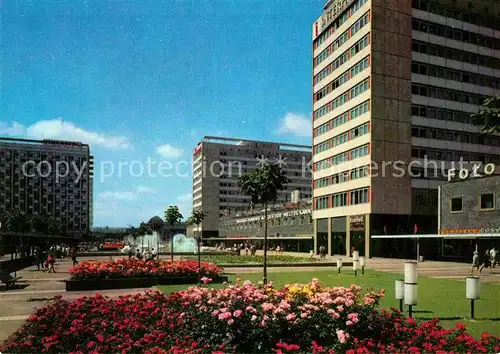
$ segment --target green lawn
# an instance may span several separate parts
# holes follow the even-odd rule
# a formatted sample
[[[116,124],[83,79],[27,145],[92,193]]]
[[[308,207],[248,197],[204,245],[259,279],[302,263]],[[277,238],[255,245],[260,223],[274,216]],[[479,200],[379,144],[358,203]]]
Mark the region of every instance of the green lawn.
[[[413,307],[414,317],[418,320],[426,320],[436,317],[440,318],[445,327],[454,327],[457,322],[461,321],[465,323],[470,333],[477,337],[483,332],[488,332],[493,334],[500,335],[500,285],[481,283],[480,300],[476,301],[475,310],[476,321],[467,319],[470,315],[470,301],[465,299],[465,281],[418,277],[418,305]],[[340,275],[335,271],[297,272],[274,272],[270,269],[268,278],[278,288],[286,284],[295,283],[308,283],[313,277],[318,278],[325,286],[348,286],[352,284],[360,285],[364,290],[375,290],[386,289],[386,295],[381,302],[381,308],[399,307],[399,302],[394,299],[394,280],[403,279],[401,275],[380,272],[368,271],[362,276],[355,277],[352,271],[347,271]],[[255,282],[262,280],[262,273],[248,273],[244,274],[230,274],[229,279],[234,282],[237,277]],[[186,286],[159,286],[158,288],[165,293],[169,293],[183,289]],[[224,285],[218,284],[213,287],[223,287]]]
[[[207,262],[214,263],[219,265],[232,264],[263,264],[263,256],[257,255],[254,256],[248,255],[235,256],[231,255],[202,255],[201,259],[203,262]],[[267,259],[269,263],[291,263],[316,262],[321,263],[319,262],[325,261],[318,258],[302,257],[279,255],[268,255]],[[197,260],[197,256],[196,255],[192,256],[183,256],[182,259],[190,259]]]

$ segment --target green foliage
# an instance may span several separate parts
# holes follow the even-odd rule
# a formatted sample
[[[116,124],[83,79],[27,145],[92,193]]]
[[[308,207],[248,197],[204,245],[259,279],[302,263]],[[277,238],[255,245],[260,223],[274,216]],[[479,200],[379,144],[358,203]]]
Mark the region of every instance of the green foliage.
[[[193,210],[191,216],[188,218],[187,223],[190,225],[195,225],[199,226],[202,222],[205,216],[202,210]]]
[[[277,200],[277,194],[279,190],[283,190],[285,186],[289,181],[279,166],[275,165],[267,165],[242,175],[238,180],[238,185],[243,194],[250,196],[252,205],[261,204]]]
[[[156,218],[155,216],[150,222],[149,226],[152,231],[154,231],[158,233],[163,229],[164,223],[160,218]]]
[[[482,107],[479,111],[471,116],[473,124],[477,126],[482,126],[483,132],[489,134],[500,133],[500,96],[495,97],[491,97],[485,100]]]
[[[180,223],[183,218],[182,214],[180,212],[178,207],[176,206],[169,206],[167,210],[165,212],[165,221],[168,225],[173,226],[176,224]]]
[[[45,215],[29,215],[19,209],[8,211],[1,216],[2,228],[10,232],[19,233],[25,233],[34,232],[46,235],[61,235],[65,233],[61,222],[52,217]]]

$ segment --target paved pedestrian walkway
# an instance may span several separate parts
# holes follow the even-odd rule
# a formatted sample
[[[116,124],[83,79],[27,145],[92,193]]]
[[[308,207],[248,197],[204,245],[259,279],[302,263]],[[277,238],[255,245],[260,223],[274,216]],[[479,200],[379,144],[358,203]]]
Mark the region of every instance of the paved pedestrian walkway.
[[[0,287],[0,342],[4,340],[21,326],[28,317],[37,309],[42,307],[52,298],[59,295],[65,299],[72,300],[80,297],[93,295],[96,291],[66,292],[64,280],[69,279],[69,270],[72,264],[71,260],[63,260],[55,264],[56,273],[48,273],[36,270],[35,266],[16,273],[23,278],[15,288],[6,291]],[[463,279],[470,271],[470,266],[462,263],[457,263],[426,261],[419,263],[418,268],[419,275],[438,278]],[[366,269],[403,274],[405,260],[372,258],[367,260]],[[323,267],[319,265],[314,267],[270,268],[268,272],[316,271],[332,269],[332,267]],[[99,291],[103,296],[116,297],[122,295],[140,293],[147,289],[122,289],[120,290],[107,290]],[[494,274],[489,274],[489,270],[484,270],[481,278],[482,282],[500,282],[500,268],[496,268]],[[252,273],[261,272],[262,268],[254,268],[243,267],[227,269],[229,273]],[[329,262],[341,257],[346,262],[352,260],[344,256],[333,256],[328,258]],[[96,260],[109,260],[109,257],[92,257]],[[80,261],[89,259],[82,258]]]

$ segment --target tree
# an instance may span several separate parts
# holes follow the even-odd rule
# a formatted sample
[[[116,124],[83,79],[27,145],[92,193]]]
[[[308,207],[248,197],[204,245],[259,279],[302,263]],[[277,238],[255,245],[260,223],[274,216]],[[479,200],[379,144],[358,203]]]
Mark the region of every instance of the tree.
[[[178,223],[180,223],[183,218],[182,214],[180,212],[178,207],[176,206],[169,206],[167,210],[165,212],[165,221],[167,224],[171,226],[171,259],[173,263],[174,257],[174,251],[173,226]]]
[[[35,232],[46,235],[49,234],[49,218],[45,215],[33,215],[31,220],[32,222],[32,226]]]
[[[24,212],[19,209],[14,209],[14,210],[7,212],[4,218],[4,226],[8,231],[18,233],[23,233],[27,232],[31,229],[31,225],[30,218]]]
[[[484,133],[491,134],[500,133],[500,96],[495,97],[491,97],[485,100],[482,106],[479,111],[471,116],[472,124],[477,126],[481,126]]]
[[[263,281],[267,284],[267,255],[268,239],[267,215],[268,213],[267,206],[269,202],[275,202],[277,199],[278,191],[283,190],[288,181],[288,180],[284,173],[278,165],[265,165],[241,176],[238,180],[238,185],[243,194],[251,197],[251,208],[258,204],[262,204],[264,207],[264,258]]]
[[[199,229],[200,225],[202,222],[204,218],[204,214],[202,210],[193,210],[192,213],[187,222],[190,225],[196,225],[197,227],[198,236],[196,238],[197,243],[198,263],[198,282],[200,286],[201,284],[201,244],[202,236]]]

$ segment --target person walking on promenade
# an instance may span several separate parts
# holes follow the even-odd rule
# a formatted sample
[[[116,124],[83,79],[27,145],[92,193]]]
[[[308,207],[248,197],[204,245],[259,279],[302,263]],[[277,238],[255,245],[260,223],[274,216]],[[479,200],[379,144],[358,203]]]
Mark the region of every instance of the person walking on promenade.
[[[470,274],[472,276],[474,272],[474,268],[476,268],[479,276],[480,274],[480,269],[479,271],[480,265],[480,260],[479,253],[476,249],[473,253],[472,264],[472,266]]]
[[[53,248],[50,249],[48,257],[47,259],[48,265],[48,273],[55,273],[55,268],[54,268],[56,257],[56,250]]]
[[[70,249],[71,258],[73,262],[73,266],[79,263],[77,260],[77,247],[74,247]]]
[[[489,252],[491,265],[491,269],[495,268],[495,267],[497,263],[497,252],[494,244],[493,246]]]

